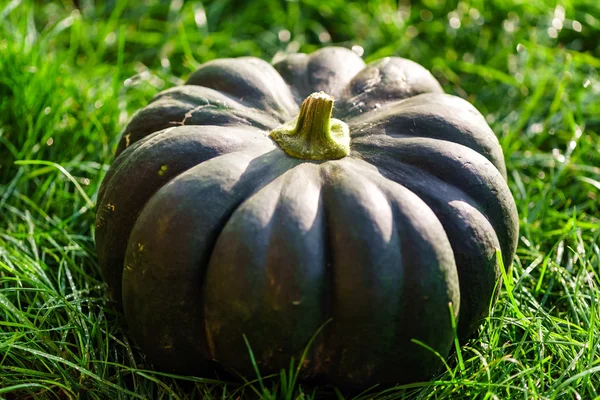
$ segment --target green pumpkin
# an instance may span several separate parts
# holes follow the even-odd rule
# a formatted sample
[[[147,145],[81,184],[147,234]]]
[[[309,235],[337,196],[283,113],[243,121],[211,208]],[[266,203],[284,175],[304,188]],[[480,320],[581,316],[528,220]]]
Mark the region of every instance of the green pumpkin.
[[[330,320],[309,350],[301,377],[324,380],[345,388],[362,388],[375,383],[390,385],[431,378],[442,365],[438,356],[416,342],[421,342],[446,357],[453,344],[450,302],[461,338],[470,335],[486,315],[500,279],[495,253],[499,248],[507,266],[514,256],[518,232],[517,210],[509,190],[501,146],[481,114],[465,100],[445,94],[430,72],[412,61],[391,56],[365,65],[361,58],[347,49],[330,47],[312,53],[291,55],[271,64],[256,58],[218,59],[202,65],[184,85],[163,91],[133,117],[123,134],[115,160],[100,188],[95,236],[102,271],[114,299],[122,304],[131,335],[157,368],[183,374],[204,374],[214,366],[213,361],[253,379],[254,373],[243,336],[248,339],[263,375],[288,367],[290,357],[298,358],[315,332]]]

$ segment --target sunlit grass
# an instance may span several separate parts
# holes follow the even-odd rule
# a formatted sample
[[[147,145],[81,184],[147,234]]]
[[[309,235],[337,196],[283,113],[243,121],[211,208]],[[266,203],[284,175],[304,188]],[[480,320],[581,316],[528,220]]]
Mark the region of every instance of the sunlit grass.
[[[459,358],[450,356],[447,369],[434,380],[386,390],[375,388],[354,398],[401,399],[600,399],[600,349],[599,345],[600,175],[600,6],[595,0],[554,2],[546,1],[438,1],[410,2],[376,1],[348,3],[341,0],[275,1],[148,1],[144,7],[119,1],[80,0],[81,10],[66,2],[0,1],[0,398],[239,398],[295,398],[344,397],[336,388],[301,387],[295,380],[295,363],[280,375],[243,384],[195,377],[178,378],[154,371],[127,337],[123,317],[107,300],[107,291],[99,275],[93,236],[94,206],[99,185],[112,160],[120,129],[156,92],[178,84],[199,64],[214,58],[252,55],[271,60],[279,51],[311,51],[328,43],[352,47],[368,61],[393,54],[411,58],[432,70],[447,92],[466,98],[477,106],[495,131],[504,149],[511,187],[519,210],[521,229],[518,252],[499,300],[476,338],[462,346]]]

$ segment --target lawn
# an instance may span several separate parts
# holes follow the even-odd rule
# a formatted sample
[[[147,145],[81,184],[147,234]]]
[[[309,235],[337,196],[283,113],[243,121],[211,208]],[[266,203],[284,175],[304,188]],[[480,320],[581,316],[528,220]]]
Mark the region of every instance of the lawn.
[[[331,43],[355,49],[367,61],[393,55],[413,59],[431,70],[447,92],[467,99],[481,111],[500,140],[507,163],[509,186],[515,198],[521,220],[517,256],[498,300],[476,336],[448,359],[448,368],[432,381],[384,390],[376,387],[356,399],[600,399],[600,77],[600,4],[595,0],[565,0],[559,3],[544,0],[400,1],[347,2],[340,0],[167,1],[160,0],[140,2],[80,0],[78,9],[69,1],[0,0],[0,398],[14,399],[221,398],[342,398],[346,396],[332,387],[302,387],[279,375],[243,384],[196,377],[176,377],[154,371],[128,337],[122,314],[107,299],[107,288],[100,277],[94,242],[94,223],[98,188],[113,159],[120,132],[134,113],[160,91],[179,84],[200,64],[215,58],[251,55],[270,60],[280,52],[311,51]]]

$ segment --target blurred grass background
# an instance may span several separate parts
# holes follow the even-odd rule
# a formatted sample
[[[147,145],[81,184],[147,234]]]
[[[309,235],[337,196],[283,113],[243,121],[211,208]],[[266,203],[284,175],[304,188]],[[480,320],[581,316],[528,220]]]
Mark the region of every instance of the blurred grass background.
[[[376,388],[361,398],[478,399],[598,399],[600,384],[599,311],[600,159],[600,3],[596,0],[386,1],[303,0],[125,1],[52,1],[0,0],[0,398],[210,398],[217,397],[310,398],[327,394],[343,396],[331,388],[286,387],[278,377],[242,387],[198,378],[175,379],[153,371],[127,337],[122,317],[106,300],[106,288],[99,276],[92,235],[97,189],[112,160],[118,134],[135,111],[146,104],[158,91],[180,84],[199,64],[215,58],[251,55],[270,60],[281,52],[311,51],[332,44],[350,47],[369,61],[392,55],[413,59],[433,71],[447,92],[468,99],[483,113],[503,145],[509,173],[509,184],[517,202],[522,227],[518,253],[508,284],[477,338],[463,348],[462,364],[452,355],[448,370],[434,381],[385,391]]]

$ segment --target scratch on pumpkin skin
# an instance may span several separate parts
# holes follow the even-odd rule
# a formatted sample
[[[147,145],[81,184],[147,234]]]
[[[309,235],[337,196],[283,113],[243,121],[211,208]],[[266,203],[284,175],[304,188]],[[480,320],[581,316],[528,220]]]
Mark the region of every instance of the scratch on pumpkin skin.
[[[216,354],[214,341],[211,328],[215,330],[218,333],[220,329],[220,323],[217,321],[213,321],[213,325],[209,326],[210,324],[206,318],[205,319],[205,331],[207,343],[209,349],[210,355],[213,360],[216,360]]]
[[[114,212],[115,210],[115,205],[110,203],[107,204],[107,209],[108,209]]]
[[[217,109],[223,109],[230,110],[226,103],[223,103],[221,108],[217,105],[211,104],[206,104],[198,106],[188,111],[184,116],[183,121],[171,121],[170,124],[180,126],[184,126],[187,120],[193,117],[193,113],[202,109],[210,107]],[[240,123],[244,125],[248,125],[250,123],[243,118],[242,118],[232,113],[228,115],[232,120],[236,120],[240,122]],[[249,113],[252,113],[252,110],[248,110]]]
[[[321,340],[317,345],[314,351],[313,358],[311,359],[308,358],[304,360],[303,368],[308,376],[313,375],[321,374],[327,372],[331,363],[332,359],[332,353],[327,350],[324,340]]]
[[[305,358],[302,365],[302,369],[306,369],[305,370],[309,368],[311,364],[311,362],[312,360],[308,358]]]
[[[125,146],[126,148],[129,147],[130,143],[130,138],[131,134],[128,134],[124,136],[126,142]]]
[[[210,104],[203,104],[192,109],[187,112],[186,113],[182,121],[175,121],[170,123],[176,125],[184,126],[187,120],[193,117],[193,113],[194,113],[202,109],[209,107],[218,108],[217,106]]]
[[[165,332],[162,336],[160,342],[160,347],[161,347],[166,350],[171,350],[173,347],[173,339],[170,333],[169,332]]]

